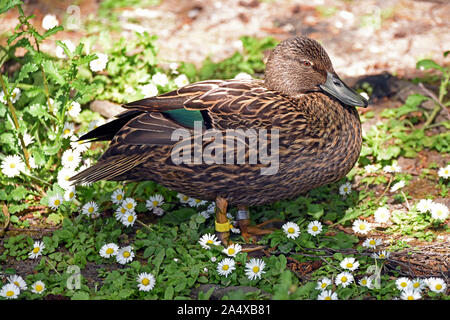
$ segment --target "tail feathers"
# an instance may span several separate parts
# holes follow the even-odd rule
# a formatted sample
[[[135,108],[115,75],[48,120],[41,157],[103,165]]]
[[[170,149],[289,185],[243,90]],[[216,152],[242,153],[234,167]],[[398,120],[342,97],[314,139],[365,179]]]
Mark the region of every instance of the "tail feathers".
[[[69,179],[70,181],[74,181],[74,184],[91,183],[96,182],[102,180],[112,180],[116,177],[123,174],[145,161],[146,159],[139,154],[133,154],[135,155],[125,156],[121,155],[115,156],[109,158],[105,161],[101,161],[77,174]]]

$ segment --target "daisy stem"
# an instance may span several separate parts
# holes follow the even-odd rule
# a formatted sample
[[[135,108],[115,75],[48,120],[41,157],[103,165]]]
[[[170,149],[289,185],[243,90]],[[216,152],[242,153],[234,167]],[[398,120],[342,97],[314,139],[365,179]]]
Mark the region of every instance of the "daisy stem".
[[[407,198],[403,191],[401,191],[401,193],[405,200],[408,210],[411,211],[411,209]]]
[[[136,218],[136,222],[143,226],[149,230],[152,231],[151,227],[150,227],[144,223],[137,219]]]
[[[30,174],[23,172],[21,173],[24,174],[26,176],[39,182],[46,185],[47,186],[51,187],[53,185],[49,183],[44,180],[42,180],[42,179],[31,174]]]
[[[61,277],[61,275],[57,270],[53,264],[51,263],[49,259],[48,260],[46,256],[45,259],[45,260],[50,266],[58,275],[59,276]]]
[[[10,99],[9,92],[7,91],[5,83],[3,79],[3,75],[0,75],[0,82],[1,86],[6,98],[8,107],[10,112],[13,119],[14,125],[17,131],[18,131],[19,139],[21,145],[25,160],[26,165],[29,170],[31,170],[31,167],[29,163],[29,154],[24,142],[22,133],[19,130],[19,124],[15,109]]]

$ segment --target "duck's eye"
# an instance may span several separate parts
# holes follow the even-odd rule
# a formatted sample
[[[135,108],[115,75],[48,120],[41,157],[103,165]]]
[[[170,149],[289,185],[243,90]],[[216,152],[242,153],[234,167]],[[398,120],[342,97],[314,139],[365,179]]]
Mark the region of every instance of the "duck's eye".
[[[312,65],[312,63],[306,60],[301,61],[302,64],[307,67],[311,67]]]

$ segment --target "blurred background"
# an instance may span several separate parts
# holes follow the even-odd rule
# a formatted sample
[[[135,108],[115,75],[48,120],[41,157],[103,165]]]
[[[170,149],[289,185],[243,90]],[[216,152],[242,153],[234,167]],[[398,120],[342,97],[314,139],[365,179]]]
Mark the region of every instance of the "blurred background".
[[[296,35],[305,35],[318,40],[323,44],[330,56],[337,72],[344,77],[350,77],[387,72],[403,77],[414,77],[417,71],[415,65],[419,59],[429,58],[443,64],[443,52],[449,49],[450,37],[450,3],[445,0],[253,0],[99,0],[60,1],[48,0],[27,0],[25,4],[25,14],[35,14],[36,25],[40,25],[45,15],[52,13],[66,29],[56,35],[57,39],[69,39],[76,43],[84,36],[101,32],[106,29],[118,38],[131,36],[136,32],[141,33],[146,31],[151,35],[158,35],[159,60],[191,62],[198,66],[208,57],[215,61],[219,61],[242,49],[241,36],[246,35],[260,38],[270,36],[280,40]],[[16,26],[17,10],[10,10],[7,15],[3,15],[0,27],[0,34],[4,34]],[[46,42],[41,48],[45,51],[53,51],[54,42]],[[1,42],[5,43],[5,37],[1,37]]]

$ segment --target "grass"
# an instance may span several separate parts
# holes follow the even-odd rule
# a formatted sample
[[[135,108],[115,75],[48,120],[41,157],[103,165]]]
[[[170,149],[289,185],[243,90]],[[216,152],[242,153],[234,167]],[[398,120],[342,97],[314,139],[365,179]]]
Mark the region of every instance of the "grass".
[[[202,235],[214,232],[214,219],[208,209],[209,203],[198,206],[182,203],[175,192],[153,182],[123,184],[104,181],[76,188],[74,199],[52,204],[54,196],[64,196],[63,153],[74,147],[65,131],[66,123],[74,123],[74,134],[79,136],[104,118],[87,107],[95,99],[122,103],[145,97],[142,87],[152,83],[160,94],[177,88],[176,79],[182,73],[192,82],[213,78],[232,78],[242,72],[257,76],[264,71],[263,52],[277,45],[274,39],[241,38],[245,50],[217,63],[207,59],[200,68],[182,61],[170,70],[161,68],[154,36],[145,33],[113,42],[108,31],[88,33],[73,50],[60,41],[66,59],[40,51],[40,45],[62,29],[58,26],[40,34],[21,9],[20,1],[12,1],[0,8],[0,15],[9,10],[18,10],[20,27],[10,32],[6,46],[1,48],[0,62],[7,71],[0,76],[3,95],[0,104],[0,159],[3,164],[7,156],[18,155],[25,166],[19,174],[0,173],[0,234],[0,271],[4,286],[11,275],[21,275],[29,286],[37,281],[45,283],[45,291],[39,294],[26,290],[20,291],[20,299],[38,299],[55,296],[71,299],[208,299],[222,288],[234,288],[219,297],[223,299],[317,299],[321,291],[316,289],[317,281],[325,277],[334,280],[345,270],[340,264],[345,258],[354,257],[360,266],[352,272],[353,282],[346,287],[332,283],[326,287],[333,290],[340,299],[395,299],[402,295],[394,281],[404,275],[425,278],[441,274],[431,264],[427,274],[420,268],[413,272],[405,267],[405,258],[423,246],[446,246],[440,238],[448,233],[448,220],[436,219],[431,212],[419,209],[419,200],[427,198],[439,202],[448,197],[449,179],[437,173],[444,166],[425,161],[425,166],[418,176],[401,167],[400,173],[385,169],[403,159],[413,159],[433,153],[442,164],[449,151],[449,121],[436,123],[437,113],[450,104],[447,97],[450,70],[430,60],[420,60],[416,67],[433,71],[432,81],[440,86],[437,95],[412,94],[403,105],[377,113],[371,111],[361,114],[362,122],[377,120],[363,136],[363,147],[359,161],[346,178],[333,184],[323,186],[297,198],[251,208],[252,224],[273,218],[296,223],[300,230],[300,236],[291,240],[281,228],[259,240],[268,249],[256,256],[266,263],[261,277],[250,281],[245,273],[245,266],[255,255],[241,252],[235,257],[236,269],[227,277],[218,275],[217,264],[226,257],[221,246],[213,246],[207,251],[198,242]],[[137,220],[129,227],[118,221],[116,212],[121,206],[112,202],[111,195],[120,188],[126,197],[138,202],[134,210]],[[104,258],[98,252],[107,243],[115,243],[120,247],[131,246],[134,258],[126,264],[119,264],[114,257]],[[81,153],[82,160],[72,171],[95,162],[108,145],[97,141]],[[91,63],[98,58],[91,44],[101,43],[109,59],[103,71],[92,71]],[[154,274],[156,286],[148,292],[138,290],[137,276],[144,272]],[[146,200],[156,194],[163,195],[162,216],[154,215],[146,206]],[[371,231],[365,235],[351,229],[358,218],[372,225]],[[390,213],[389,221],[381,223],[374,221],[374,212],[380,207],[386,207]],[[448,299],[449,295],[424,288],[421,294],[423,299]],[[93,217],[82,213],[84,205],[91,201],[99,205],[98,214]],[[35,241],[42,241],[45,247],[37,259],[28,258]],[[319,221],[324,229],[314,237],[306,231],[310,221]],[[368,238],[378,238],[384,241],[375,250],[361,245]],[[81,113],[71,115],[69,108],[74,101],[81,105]],[[392,254],[387,260],[372,257],[382,249]],[[365,276],[371,276],[373,287],[369,288],[358,283]],[[431,100],[435,105],[432,111],[424,110],[420,104]],[[346,195],[338,190],[347,181],[352,189]],[[157,82],[155,75],[167,75],[167,83]],[[207,284],[215,285],[212,289],[192,293]],[[18,47],[27,52],[22,56],[14,55]],[[233,241],[243,243],[241,235],[233,235]],[[403,181],[405,186],[394,191],[392,187]],[[230,208],[230,215],[235,216],[237,208]],[[372,92],[366,84],[360,91]],[[431,255],[439,262],[440,255]],[[8,69],[12,64],[20,67]]]

